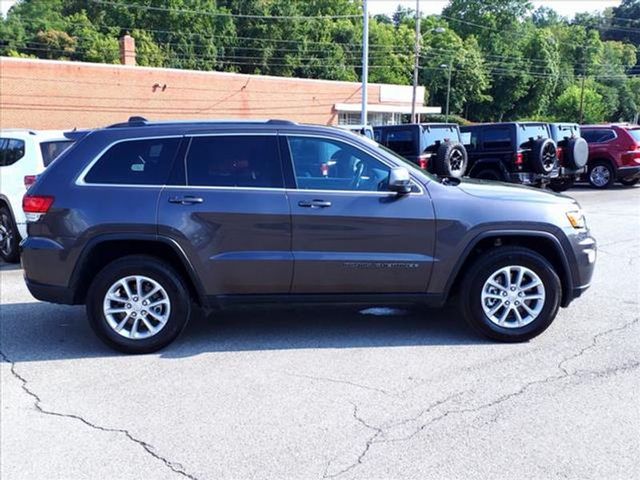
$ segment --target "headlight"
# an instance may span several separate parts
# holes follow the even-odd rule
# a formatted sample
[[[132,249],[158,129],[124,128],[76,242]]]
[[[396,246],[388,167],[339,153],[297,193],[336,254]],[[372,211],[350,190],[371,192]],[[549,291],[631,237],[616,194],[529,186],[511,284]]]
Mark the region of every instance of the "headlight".
[[[586,221],[582,210],[576,210],[572,211],[566,212],[566,215],[569,221],[573,228],[577,229],[586,228]]]

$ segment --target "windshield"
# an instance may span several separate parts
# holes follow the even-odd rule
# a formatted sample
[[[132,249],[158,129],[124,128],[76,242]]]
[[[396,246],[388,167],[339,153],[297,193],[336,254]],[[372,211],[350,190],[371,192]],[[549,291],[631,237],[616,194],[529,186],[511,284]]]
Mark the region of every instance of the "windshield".
[[[640,129],[631,129],[633,130],[628,130],[629,133],[632,137],[637,143],[640,143]]]
[[[520,124],[518,130],[519,128],[519,134],[521,146],[523,146],[528,143],[530,139],[537,139],[538,137],[545,138],[549,138],[548,128],[546,124]]]
[[[74,143],[72,140],[62,140],[58,141],[41,142],[40,146],[42,154],[44,166],[46,167],[56,158],[70,146]]]

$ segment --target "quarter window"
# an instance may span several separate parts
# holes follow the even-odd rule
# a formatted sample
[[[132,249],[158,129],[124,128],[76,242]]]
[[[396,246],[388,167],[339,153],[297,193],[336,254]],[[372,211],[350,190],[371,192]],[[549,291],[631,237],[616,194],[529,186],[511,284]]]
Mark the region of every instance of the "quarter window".
[[[335,140],[306,137],[288,137],[289,148],[294,167],[298,189],[352,191],[387,191],[390,168],[370,155],[350,145]]]
[[[248,135],[244,136],[226,136],[192,137],[186,162],[187,185],[203,186],[270,188],[283,188],[284,184],[279,155],[277,137],[273,135]]]
[[[133,140],[118,143],[110,148],[97,162],[86,175],[84,182],[94,184],[165,185],[180,142],[180,138],[165,138],[161,139]]]
[[[25,143],[23,140],[8,138],[0,138],[0,167],[8,166],[15,163],[25,155]]]
[[[43,161],[44,166],[46,167],[56,158],[74,143],[70,140],[66,141],[62,141],[54,141],[42,142],[40,145]]]

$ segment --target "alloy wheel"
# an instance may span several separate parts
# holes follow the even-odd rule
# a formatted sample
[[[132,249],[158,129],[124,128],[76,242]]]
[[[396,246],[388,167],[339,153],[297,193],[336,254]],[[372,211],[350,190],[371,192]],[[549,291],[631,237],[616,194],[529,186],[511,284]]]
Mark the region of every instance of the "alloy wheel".
[[[11,220],[7,214],[3,213],[0,217],[0,250],[4,256],[9,256],[13,250],[15,235]]]
[[[122,278],[113,283],[106,293],[103,303],[103,313],[108,324],[118,335],[135,340],[149,338],[155,335],[166,325],[171,313],[171,303],[166,290],[156,281],[148,277],[136,275]]]
[[[464,162],[464,158],[463,154],[459,150],[455,149],[451,154],[449,162],[450,162],[450,169],[454,172],[458,172],[462,170]]]
[[[538,275],[530,269],[523,266],[513,265],[501,268],[491,274],[484,284],[481,294],[481,302],[484,313],[491,322],[503,328],[521,328],[533,322],[541,314],[545,301],[545,289],[542,281]]]
[[[544,148],[542,155],[542,159],[543,167],[546,172],[550,172],[553,168],[555,164],[556,158],[556,150],[553,144],[549,142]]]
[[[609,183],[611,175],[611,173],[607,167],[603,165],[597,165],[591,170],[590,175],[590,180],[592,184],[598,187],[603,187]]]

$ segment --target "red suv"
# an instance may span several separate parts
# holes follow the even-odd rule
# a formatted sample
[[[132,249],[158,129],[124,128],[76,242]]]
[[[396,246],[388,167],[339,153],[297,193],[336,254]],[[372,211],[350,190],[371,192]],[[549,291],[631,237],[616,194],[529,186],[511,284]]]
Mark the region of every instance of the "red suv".
[[[589,147],[588,172],[588,180],[592,187],[601,189],[608,188],[616,181],[626,186],[632,186],[640,182],[640,126],[624,124],[611,124],[609,125],[594,125],[581,127],[582,136],[587,140]]]

